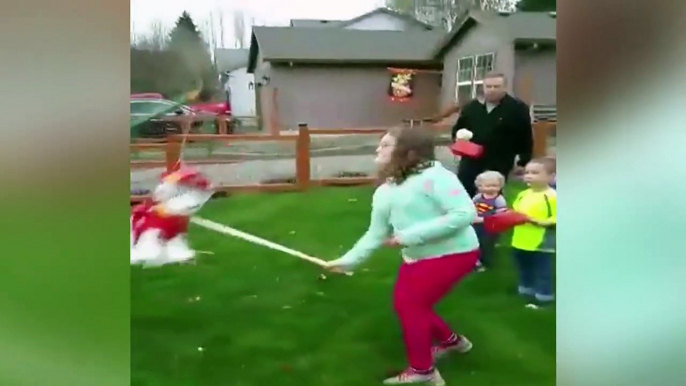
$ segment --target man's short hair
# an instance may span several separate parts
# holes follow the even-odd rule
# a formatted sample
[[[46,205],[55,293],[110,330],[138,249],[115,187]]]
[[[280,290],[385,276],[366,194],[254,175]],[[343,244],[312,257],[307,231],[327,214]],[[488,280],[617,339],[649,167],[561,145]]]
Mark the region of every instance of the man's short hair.
[[[504,73],[498,72],[490,72],[485,75],[484,79],[488,79],[499,78],[503,79],[503,82],[506,83],[507,81],[507,79]]]

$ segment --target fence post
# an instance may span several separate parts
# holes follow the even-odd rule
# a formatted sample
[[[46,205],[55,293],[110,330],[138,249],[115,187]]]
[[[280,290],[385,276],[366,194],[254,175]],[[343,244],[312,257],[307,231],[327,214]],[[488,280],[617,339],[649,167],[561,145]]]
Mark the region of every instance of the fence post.
[[[281,126],[280,121],[278,101],[278,88],[274,87],[271,94],[271,104],[270,109],[269,120],[270,134],[275,136],[279,136],[281,131]]]
[[[224,135],[228,133],[227,124],[227,116],[223,115],[218,115],[216,118],[217,127],[218,129],[218,133],[216,134]]]
[[[192,127],[192,123],[194,122],[193,118],[187,117],[185,117],[181,122],[181,130],[182,134],[189,134],[191,131]]]
[[[180,158],[181,154],[181,142],[178,136],[174,135],[168,138],[166,149],[166,167],[167,171],[172,171],[174,167],[177,163]]]
[[[307,123],[298,123],[298,135],[296,143],[296,184],[300,190],[305,190],[309,188],[310,182],[310,135]]]

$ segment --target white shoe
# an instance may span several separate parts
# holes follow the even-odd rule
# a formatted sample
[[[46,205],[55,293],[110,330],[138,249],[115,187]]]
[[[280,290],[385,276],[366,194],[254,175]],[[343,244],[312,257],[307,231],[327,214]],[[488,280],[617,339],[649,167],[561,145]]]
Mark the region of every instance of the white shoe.
[[[472,342],[468,340],[465,336],[459,336],[458,342],[453,345],[444,346],[444,345],[433,346],[432,349],[433,359],[437,360],[452,352],[456,352],[462,354],[469,352],[473,347]]]
[[[419,383],[427,383],[431,384],[435,386],[445,386],[445,381],[440,374],[437,369],[434,369],[432,373],[426,374],[419,374],[411,369],[407,369],[398,375],[384,380],[383,384],[390,385],[406,384]]]

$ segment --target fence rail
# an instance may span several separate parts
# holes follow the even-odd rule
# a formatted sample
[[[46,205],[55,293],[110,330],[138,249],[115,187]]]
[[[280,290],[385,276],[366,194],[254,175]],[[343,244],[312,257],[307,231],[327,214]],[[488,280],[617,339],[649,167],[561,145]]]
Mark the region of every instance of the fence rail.
[[[131,161],[131,168],[135,169],[155,167],[165,167],[168,171],[176,164],[181,156],[184,143],[220,142],[226,144],[240,142],[270,142],[291,143],[295,144],[295,177],[293,182],[285,183],[263,183],[236,185],[221,185],[216,188],[217,192],[272,192],[303,191],[314,186],[344,186],[372,184],[377,180],[373,177],[358,177],[312,178],[311,171],[311,146],[312,138],[325,136],[372,135],[380,136],[388,130],[384,128],[364,129],[323,129],[311,128],[306,124],[299,124],[297,131],[278,135],[264,134],[196,134],[176,135],[168,137],[166,143],[135,143],[130,145],[131,153],[145,151],[158,151],[164,155],[164,160],[150,161]],[[549,136],[556,130],[556,124],[548,122],[534,123],[534,156],[546,155]],[[192,165],[204,165],[221,163],[216,160],[193,160],[185,162]],[[431,125],[431,129],[445,133],[449,132],[449,126]],[[148,196],[131,196],[131,201],[136,202],[146,199]]]

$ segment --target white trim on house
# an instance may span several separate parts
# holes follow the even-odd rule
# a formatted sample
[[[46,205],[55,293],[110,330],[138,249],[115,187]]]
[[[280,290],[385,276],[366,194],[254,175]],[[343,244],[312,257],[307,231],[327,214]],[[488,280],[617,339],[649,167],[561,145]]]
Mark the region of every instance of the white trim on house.
[[[233,115],[239,117],[251,117],[256,115],[256,95],[254,89],[255,80],[254,75],[247,72],[247,65],[233,70],[229,72],[226,84],[230,90],[229,97]]]
[[[479,85],[483,85],[483,76],[494,69],[495,59],[495,52],[462,57],[458,59],[455,82],[455,103],[459,102],[459,93],[460,87],[467,86],[471,86],[470,97],[472,99],[476,98],[477,94],[476,92]],[[479,59],[490,57],[490,62],[487,62],[486,66],[478,67]],[[463,71],[469,71],[469,80],[460,80],[460,73]],[[460,62],[471,60],[471,65],[467,65],[472,68],[460,69],[461,65]]]

